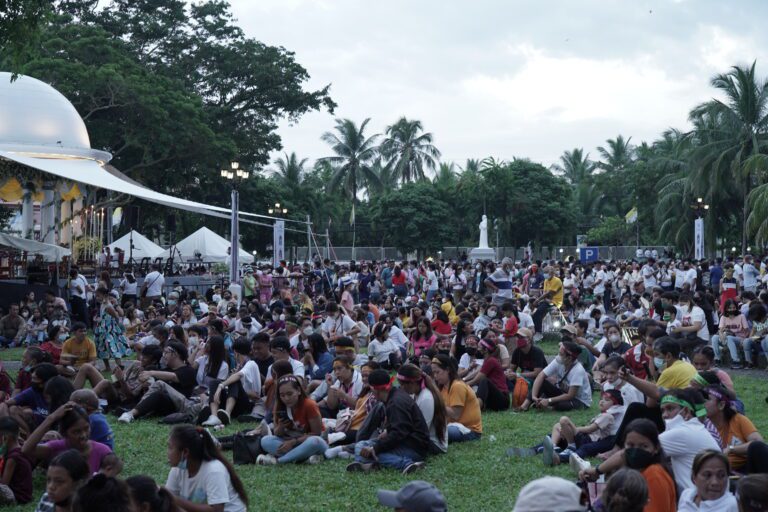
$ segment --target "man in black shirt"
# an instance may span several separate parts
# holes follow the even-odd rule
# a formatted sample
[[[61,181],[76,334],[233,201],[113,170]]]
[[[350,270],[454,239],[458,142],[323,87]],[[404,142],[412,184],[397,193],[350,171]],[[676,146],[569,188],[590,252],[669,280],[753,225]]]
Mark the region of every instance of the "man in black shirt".
[[[124,413],[119,417],[118,422],[130,423],[134,418],[151,414],[164,416],[176,412],[192,414],[199,412],[200,405],[199,401],[189,400],[196,385],[196,370],[187,364],[188,352],[185,346],[179,342],[169,342],[163,352],[163,359],[166,365],[166,371],[157,370],[142,372],[139,377],[140,380],[153,378],[154,381],[140,401],[133,410]]]
[[[266,382],[268,370],[275,360],[270,351],[270,336],[266,333],[257,333],[252,342],[252,346],[251,359],[257,363],[261,375],[262,383]]]
[[[520,376],[532,383],[538,374],[548,365],[542,349],[532,344],[533,333],[528,328],[519,328],[517,334],[517,348],[512,352],[509,371],[513,374],[520,370]]]

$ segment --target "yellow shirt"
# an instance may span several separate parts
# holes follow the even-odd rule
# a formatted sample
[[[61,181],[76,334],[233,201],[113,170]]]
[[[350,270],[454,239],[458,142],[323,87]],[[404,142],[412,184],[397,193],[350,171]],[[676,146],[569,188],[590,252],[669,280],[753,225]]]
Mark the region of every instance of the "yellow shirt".
[[[464,381],[457,379],[451,383],[449,390],[443,388],[441,393],[448,407],[463,407],[458,422],[474,432],[482,435],[482,423],[480,406],[475,393]]]
[[[87,338],[82,343],[78,343],[76,339],[73,337],[65,341],[62,347],[62,352],[61,356],[65,359],[67,355],[76,357],[74,364],[76,366],[80,366],[96,359],[97,355],[96,347],[93,341]]]
[[[554,276],[550,279],[546,279],[544,282],[544,293],[550,291],[554,292],[551,299],[554,305],[561,309],[563,303],[564,297],[564,291],[562,281],[558,277]]]
[[[446,301],[440,306],[443,311],[448,315],[449,319],[449,324],[456,325],[458,321],[458,316],[456,315],[454,307],[450,301]]]
[[[689,363],[678,360],[669,367],[663,370],[657,382],[657,386],[669,389],[683,389],[689,387],[691,381],[698,372],[694,366]]]

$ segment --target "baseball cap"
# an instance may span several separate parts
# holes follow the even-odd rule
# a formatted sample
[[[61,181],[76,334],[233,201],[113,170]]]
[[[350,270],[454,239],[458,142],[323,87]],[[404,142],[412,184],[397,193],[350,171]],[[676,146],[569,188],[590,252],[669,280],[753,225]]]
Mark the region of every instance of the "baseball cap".
[[[561,332],[565,331],[573,335],[577,335],[577,331],[575,326],[571,324],[566,324],[561,328]]]
[[[376,493],[380,504],[390,508],[401,508],[409,512],[438,512],[447,511],[447,507],[445,499],[440,491],[433,485],[425,481],[417,480],[408,483],[397,491],[380,490]]]
[[[581,490],[577,485],[562,478],[548,476],[533,481],[524,486],[518,496],[513,512],[583,512],[587,509],[581,504]]]

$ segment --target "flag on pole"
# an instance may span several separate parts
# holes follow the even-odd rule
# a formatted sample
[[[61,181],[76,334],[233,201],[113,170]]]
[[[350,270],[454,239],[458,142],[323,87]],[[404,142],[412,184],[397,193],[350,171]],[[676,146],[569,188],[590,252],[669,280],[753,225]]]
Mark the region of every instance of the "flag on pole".
[[[638,215],[637,207],[633,207],[625,216],[626,222],[627,224],[631,224],[637,221]]]

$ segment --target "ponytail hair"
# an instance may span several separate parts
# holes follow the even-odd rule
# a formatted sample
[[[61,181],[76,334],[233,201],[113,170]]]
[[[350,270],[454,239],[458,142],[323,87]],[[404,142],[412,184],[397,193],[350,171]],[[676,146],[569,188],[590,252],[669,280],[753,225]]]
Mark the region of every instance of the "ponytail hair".
[[[148,476],[142,475],[137,475],[127,478],[126,482],[131,492],[134,503],[138,506],[144,503],[149,505],[150,512],[180,512],[174,497],[165,487],[158,487],[154,479]]]
[[[601,498],[606,512],[642,512],[647,504],[649,492],[648,485],[644,477],[637,470],[626,468],[621,468],[612,475],[603,491]]]
[[[223,464],[227,470],[232,484],[234,488],[245,505],[248,506],[248,496],[243,484],[236,472],[232,464],[224,457],[219,448],[215,443],[210,433],[201,427],[197,427],[190,425],[178,425],[172,429],[170,436],[179,449],[188,449],[190,459],[203,462],[217,460]]]

